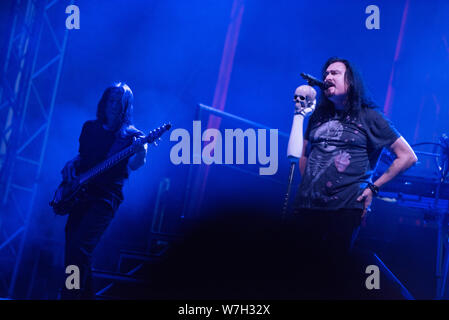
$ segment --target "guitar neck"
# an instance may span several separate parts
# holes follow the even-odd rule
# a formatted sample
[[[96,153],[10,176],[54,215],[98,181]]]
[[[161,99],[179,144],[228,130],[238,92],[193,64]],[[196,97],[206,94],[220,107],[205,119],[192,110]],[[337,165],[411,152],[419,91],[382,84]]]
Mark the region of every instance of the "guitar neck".
[[[139,147],[147,143],[151,143],[160,137],[163,133],[167,131],[171,128],[171,124],[168,123],[150,132],[145,138],[139,139],[134,143],[128,147],[110,157],[96,166],[81,174],[79,180],[79,184],[84,184],[101,174],[105,171],[109,169],[114,166],[121,161],[135,154]]]
[[[131,156],[135,153],[136,149],[136,145],[132,145],[128,147],[110,157],[94,167],[85,172],[80,175],[80,179],[79,183],[83,185],[104,172],[114,166],[121,161]]]

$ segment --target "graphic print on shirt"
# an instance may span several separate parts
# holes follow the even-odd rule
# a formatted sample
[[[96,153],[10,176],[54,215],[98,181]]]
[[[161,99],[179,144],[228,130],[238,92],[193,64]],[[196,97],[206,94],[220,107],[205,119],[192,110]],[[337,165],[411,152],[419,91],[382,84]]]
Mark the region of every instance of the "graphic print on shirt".
[[[327,144],[330,142],[334,143],[342,140],[343,126],[341,122],[337,120],[331,120],[321,125],[315,132],[313,137],[313,141],[320,141],[318,150],[309,156],[307,169],[309,176],[313,177],[310,183],[305,186],[303,192],[309,197],[314,198],[322,196],[320,190],[312,190],[316,182],[320,179],[323,174],[330,166],[335,165],[338,172],[344,172],[350,163],[351,155],[345,151],[339,150],[338,151],[336,146]]]
[[[338,172],[344,172],[348,166],[349,166],[351,157],[350,154],[345,151],[339,151],[337,155],[334,157],[334,161],[335,167],[336,167]]]
[[[351,118],[347,116],[342,120],[343,115],[337,115],[333,118],[309,123],[306,129],[305,137],[309,142],[306,155],[307,159],[305,171],[301,177],[301,181],[298,189],[295,207],[300,208],[335,210],[343,208],[358,209],[363,210],[363,203],[357,200],[370,178],[380,153],[383,147],[388,147],[400,137],[399,133],[383,115],[377,110],[366,108],[357,117]]]
[[[323,140],[323,144],[326,150],[326,151],[330,152],[335,150],[337,146],[331,146],[327,145],[328,141],[340,141],[343,133],[343,126],[340,121],[336,120],[330,120],[319,127],[316,131],[314,135],[314,140],[316,141]]]

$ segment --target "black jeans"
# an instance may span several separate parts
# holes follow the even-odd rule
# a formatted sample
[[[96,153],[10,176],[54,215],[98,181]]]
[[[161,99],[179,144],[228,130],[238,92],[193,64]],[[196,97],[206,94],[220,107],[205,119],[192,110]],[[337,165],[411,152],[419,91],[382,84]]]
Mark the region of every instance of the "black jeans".
[[[92,284],[92,255],[102,236],[112,220],[119,205],[119,201],[102,199],[92,199],[87,202],[80,204],[69,215],[65,230],[66,235],[65,254],[65,268],[70,265],[74,265],[78,267],[80,272],[80,289],[67,289],[65,283],[62,288],[61,295],[61,299],[94,299],[94,294]]]
[[[356,209],[345,209],[326,211],[328,210],[302,209],[298,209],[295,213],[296,222],[298,223],[299,229],[302,233],[301,238],[305,237],[311,246],[323,249],[330,248],[326,251],[336,251],[339,255],[350,252],[358,232],[361,221],[362,210]]]
[[[357,237],[361,221],[362,210],[356,209],[343,209],[331,211],[322,210],[300,209],[296,209],[294,217],[294,222],[297,226],[298,238],[301,243],[299,253],[302,257],[304,272],[310,276],[310,280],[311,287],[319,289],[327,290],[329,297],[334,298],[343,291],[343,287],[349,285],[349,280],[359,273],[354,270],[354,257],[350,254]]]

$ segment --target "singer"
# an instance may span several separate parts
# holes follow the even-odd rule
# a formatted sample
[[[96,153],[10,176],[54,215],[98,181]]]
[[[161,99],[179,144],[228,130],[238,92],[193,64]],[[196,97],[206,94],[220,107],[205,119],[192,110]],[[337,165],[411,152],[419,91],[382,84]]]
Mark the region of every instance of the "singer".
[[[296,149],[291,153],[300,157],[299,162],[302,177],[295,201],[294,215],[299,222],[300,233],[303,238],[314,251],[313,258],[319,251],[319,258],[333,259],[330,265],[338,265],[350,250],[357,235],[361,219],[365,217],[373,198],[382,186],[415,163],[418,159],[410,146],[389,121],[366,96],[362,80],[359,74],[349,61],[339,58],[330,58],[324,65],[322,72],[323,82],[321,96],[315,109],[300,103],[299,97],[295,95],[296,109],[295,120],[288,149]],[[383,146],[390,148],[397,157],[387,171],[374,182],[370,178]],[[302,140],[302,120],[311,115]],[[294,146],[290,146],[290,141],[295,141]],[[329,266],[329,261],[324,262]]]

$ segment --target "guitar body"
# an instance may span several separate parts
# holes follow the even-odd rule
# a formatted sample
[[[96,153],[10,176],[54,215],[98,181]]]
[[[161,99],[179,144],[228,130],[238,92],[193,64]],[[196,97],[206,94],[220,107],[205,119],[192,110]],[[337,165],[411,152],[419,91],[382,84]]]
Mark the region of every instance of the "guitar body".
[[[54,212],[58,215],[66,215],[72,210],[74,206],[87,198],[86,187],[80,184],[77,180],[73,180],[70,184],[64,181],[60,184],[55,192],[54,199],[50,202],[50,206],[52,206]]]

